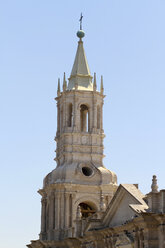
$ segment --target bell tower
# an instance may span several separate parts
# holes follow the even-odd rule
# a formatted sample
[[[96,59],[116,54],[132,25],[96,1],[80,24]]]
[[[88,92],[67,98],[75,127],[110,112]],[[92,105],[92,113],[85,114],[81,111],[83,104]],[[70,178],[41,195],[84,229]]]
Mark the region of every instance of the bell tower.
[[[94,73],[94,81],[90,73],[84,50],[82,38],[84,34],[83,31],[78,31],[77,35],[79,38],[77,51],[74,63],[68,85],[64,73],[62,91],[60,91],[60,78],[58,81],[57,97],[56,98],[58,111],[56,141],[57,143],[56,155],[57,167],[62,166],[65,164],[68,166],[73,163],[87,162],[96,164],[97,166],[102,166],[103,152],[103,141],[104,135],[102,119],[103,103],[104,99],[103,90],[103,79],[101,76],[101,90],[97,92],[96,75]]]
[[[57,96],[55,99],[57,103],[57,130],[55,139],[56,143],[56,156],[55,160],[57,164],[56,168],[45,177],[43,185],[43,189],[38,190],[42,197],[42,205],[41,224],[40,241],[46,241],[61,240],[68,237],[76,237],[77,233],[77,220],[89,218],[95,213],[104,212],[113,195],[117,187],[117,178],[115,174],[107,169],[103,164],[103,152],[104,148],[103,143],[104,136],[103,123],[103,110],[104,96],[103,79],[101,76],[100,87],[100,91],[97,90],[96,73],[92,78],[90,72],[85,53],[82,40],[85,34],[81,27],[76,36],[79,38],[77,50],[71,74],[67,82],[66,77],[64,72],[62,86],[62,90],[60,87],[60,78],[58,81]]]

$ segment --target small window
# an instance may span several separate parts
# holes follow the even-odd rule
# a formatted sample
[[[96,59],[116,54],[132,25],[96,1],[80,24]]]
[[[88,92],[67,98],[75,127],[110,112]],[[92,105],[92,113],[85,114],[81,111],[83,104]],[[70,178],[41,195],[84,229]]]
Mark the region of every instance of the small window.
[[[87,167],[82,167],[82,171],[85,176],[91,176],[93,174],[93,170],[91,168]]]

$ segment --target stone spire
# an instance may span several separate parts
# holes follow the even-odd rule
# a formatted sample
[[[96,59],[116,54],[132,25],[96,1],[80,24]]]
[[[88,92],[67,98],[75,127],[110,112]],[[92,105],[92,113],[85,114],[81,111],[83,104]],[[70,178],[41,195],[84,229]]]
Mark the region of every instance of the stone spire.
[[[63,91],[66,91],[67,85],[67,83],[65,77],[65,73],[64,71],[63,82]]]
[[[101,76],[101,80],[100,91],[102,95],[104,93],[103,80],[103,76]]]
[[[156,175],[153,175],[152,183],[151,188],[153,193],[157,193],[158,192],[158,188]]]
[[[76,88],[76,84],[78,90],[85,90],[92,91],[93,89],[92,78],[89,68],[84,49],[83,44],[82,38],[86,35],[85,34],[83,30],[79,30],[77,33],[78,38],[79,36],[78,46],[74,62],[69,80],[68,89],[69,90],[73,90]]]
[[[85,52],[83,46],[83,42],[80,40],[79,39],[78,46],[75,59],[71,73],[71,77],[78,75],[81,75],[90,76],[90,72],[86,57]]]
[[[58,85],[57,92],[57,96],[60,96],[60,79],[58,77]]]
[[[96,73],[94,73],[94,82],[93,89],[95,92],[97,88],[96,79]]]

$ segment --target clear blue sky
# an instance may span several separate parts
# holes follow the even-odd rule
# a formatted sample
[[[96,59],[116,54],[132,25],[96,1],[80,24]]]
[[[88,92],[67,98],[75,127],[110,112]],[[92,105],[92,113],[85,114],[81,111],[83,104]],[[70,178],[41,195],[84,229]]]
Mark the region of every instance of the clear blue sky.
[[[79,27],[78,19],[82,11],[84,16],[83,27],[85,31],[84,45],[91,73],[97,72],[97,83],[99,84],[101,73],[104,78],[104,85],[106,97],[104,106],[105,154],[104,164],[110,169],[117,173],[119,183],[139,183],[143,193],[150,192],[151,179],[153,174],[157,175],[160,189],[165,188],[165,51],[165,0],[122,0],[82,1],[72,0],[68,1],[42,0],[6,0],[0,2],[0,98],[1,120],[0,136],[1,194],[0,221],[1,248],[22,248],[33,239],[37,239],[40,231],[40,197],[36,190],[42,187],[42,181],[45,175],[57,165],[53,162],[55,146],[54,138],[56,131],[56,105],[55,100],[58,76],[62,78],[64,70],[69,78],[77,47],[76,33]]]

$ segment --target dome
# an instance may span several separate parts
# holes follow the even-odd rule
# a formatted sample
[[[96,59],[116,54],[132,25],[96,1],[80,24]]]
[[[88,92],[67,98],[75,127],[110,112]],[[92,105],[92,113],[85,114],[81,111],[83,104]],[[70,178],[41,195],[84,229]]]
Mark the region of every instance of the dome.
[[[45,177],[44,182],[44,187],[51,184],[58,183],[70,183],[82,185],[84,184],[89,185],[101,185],[99,184],[108,185],[117,185],[117,179],[116,174],[102,166],[96,165],[92,163],[88,162],[81,162],[83,163],[79,163],[65,164],[62,166],[57,167],[50,173]]]

